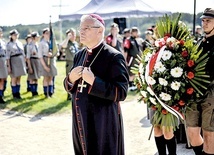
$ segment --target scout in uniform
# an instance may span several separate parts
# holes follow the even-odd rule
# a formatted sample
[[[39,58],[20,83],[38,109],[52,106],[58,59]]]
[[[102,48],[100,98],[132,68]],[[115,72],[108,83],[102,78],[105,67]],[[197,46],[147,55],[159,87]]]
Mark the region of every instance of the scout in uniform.
[[[203,66],[206,68],[206,73],[210,76],[210,80],[211,82],[207,88],[206,92],[204,92],[204,96],[200,102],[196,102],[190,105],[190,107],[186,112],[187,131],[190,142],[195,154],[198,155],[214,155],[214,72],[213,68],[214,64],[214,8],[206,8],[203,13],[201,17],[202,25],[203,32],[204,34],[202,38],[198,40],[199,49],[202,49],[202,52],[200,56],[202,56],[207,53],[209,58],[206,65],[207,66]]]
[[[3,100],[4,84],[8,75],[7,67],[6,62],[6,45],[2,37],[3,37],[3,32],[1,28],[0,29],[0,104],[4,104],[6,102]]]
[[[30,89],[32,93],[32,96],[34,96],[38,95],[38,90],[37,92],[38,84],[38,80],[40,77],[40,67],[41,67],[40,63],[41,63],[38,57],[38,44],[39,36],[38,32],[34,32],[31,34],[32,40],[32,41],[27,47],[27,51],[26,56],[28,67],[28,76],[30,84]]]
[[[26,57],[27,54],[27,46],[31,43],[32,39],[31,34],[28,34],[25,39],[26,40],[26,44],[24,46],[24,51]],[[31,91],[30,90],[30,84],[29,75],[27,78],[27,92]],[[28,71],[28,65],[26,61],[27,73]]]
[[[45,28],[44,30],[43,28],[43,35],[41,40],[39,44],[38,51],[38,56],[41,62],[42,67],[41,76],[45,77],[44,78],[43,81],[43,85],[44,95],[47,97],[51,97],[53,93],[53,77],[57,75],[56,62],[56,58],[55,60],[52,56],[52,52],[50,52],[49,47],[50,32],[49,28]]]
[[[61,52],[62,50],[65,54],[66,66],[65,65],[66,69],[66,74],[67,76],[70,71],[70,70],[73,65],[74,57],[75,53],[79,52],[78,51],[78,43],[74,40],[76,40],[76,33],[75,29],[71,28],[66,31],[67,38],[61,43]],[[70,94],[68,92],[67,99],[68,100],[72,99],[71,98]]]
[[[18,39],[19,34],[17,30],[15,29],[10,31],[10,40],[7,45],[7,49],[6,56],[8,68],[8,73],[10,74],[11,78],[11,84],[13,96],[14,98],[21,99],[20,94],[20,83],[21,77],[22,75],[26,75],[26,70],[25,57],[23,45]]]

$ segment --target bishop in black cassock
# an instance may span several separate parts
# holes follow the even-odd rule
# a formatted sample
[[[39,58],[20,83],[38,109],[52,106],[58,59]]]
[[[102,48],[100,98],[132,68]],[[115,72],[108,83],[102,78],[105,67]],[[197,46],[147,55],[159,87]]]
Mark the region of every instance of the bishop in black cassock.
[[[82,70],[88,70],[94,74],[94,80],[92,85],[88,84],[82,77],[74,82],[69,81],[69,75],[64,79],[64,84],[66,91],[72,94],[72,100],[73,124],[72,128],[73,134],[73,139],[75,155],[124,155],[124,148],[123,123],[121,110],[119,102],[125,100],[127,93],[128,84],[129,78],[128,73],[123,55],[118,51],[110,46],[101,41],[98,45],[89,52],[85,48],[80,51],[75,55],[73,68],[72,66],[71,71],[78,67],[82,66]]]

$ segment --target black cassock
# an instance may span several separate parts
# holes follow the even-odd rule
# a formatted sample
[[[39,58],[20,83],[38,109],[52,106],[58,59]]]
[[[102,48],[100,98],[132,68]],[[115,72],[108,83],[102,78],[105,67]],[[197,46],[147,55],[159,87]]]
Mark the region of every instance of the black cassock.
[[[81,93],[81,87],[82,79],[78,80],[73,84],[69,83],[67,76],[64,81],[65,90],[72,94],[73,127],[72,126],[73,139],[75,155],[124,155],[124,148],[123,125],[122,116],[119,101],[122,101],[126,99],[129,78],[128,73],[123,55],[118,51],[108,45],[102,42],[98,47],[94,48],[91,53],[84,49],[80,51],[75,55],[73,68],[79,66],[91,67],[91,69],[95,76],[95,80],[92,86],[84,82],[85,87],[83,87]]]

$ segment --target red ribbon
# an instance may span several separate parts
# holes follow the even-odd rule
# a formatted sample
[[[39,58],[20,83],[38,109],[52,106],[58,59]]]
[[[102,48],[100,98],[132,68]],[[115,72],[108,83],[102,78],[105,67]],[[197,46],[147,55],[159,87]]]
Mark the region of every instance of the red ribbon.
[[[149,67],[149,75],[151,75],[155,65],[157,58],[159,54],[159,51],[153,55],[150,60]]]

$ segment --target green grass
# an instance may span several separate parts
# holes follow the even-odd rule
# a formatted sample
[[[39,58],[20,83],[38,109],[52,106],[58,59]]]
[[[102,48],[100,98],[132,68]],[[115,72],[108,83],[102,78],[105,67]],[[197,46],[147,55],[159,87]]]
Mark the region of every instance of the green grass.
[[[1,103],[0,108],[1,109],[6,109],[12,111],[12,112],[17,111],[17,112],[29,114],[38,116],[43,115],[57,115],[69,113],[71,112],[71,102],[67,100],[67,93],[64,89],[63,85],[63,81],[65,77],[65,61],[57,61],[57,66],[58,74],[55,78],[55,92],[52,98],[46,98],[43,94],[43,88],[42,83],[43,77],[40,78],[38,84],[38,90],[39,96],[34,97],[33,98],[31,93],[26,91],[27,90],[27,86],[26,82],[27,76],[22,76],[21,83],[21,91],[20,91],[22,99],[21,100],[17,99],[13,99],[10,84],[10,78],[8,75],[8,81],[7,88],[5,92],[5,96],[4,98],[7,102],[6,104],[2,105]],[[137,98],[136,93],[132,92],[129,92],[126,101],[131,101],[135,98]]]

